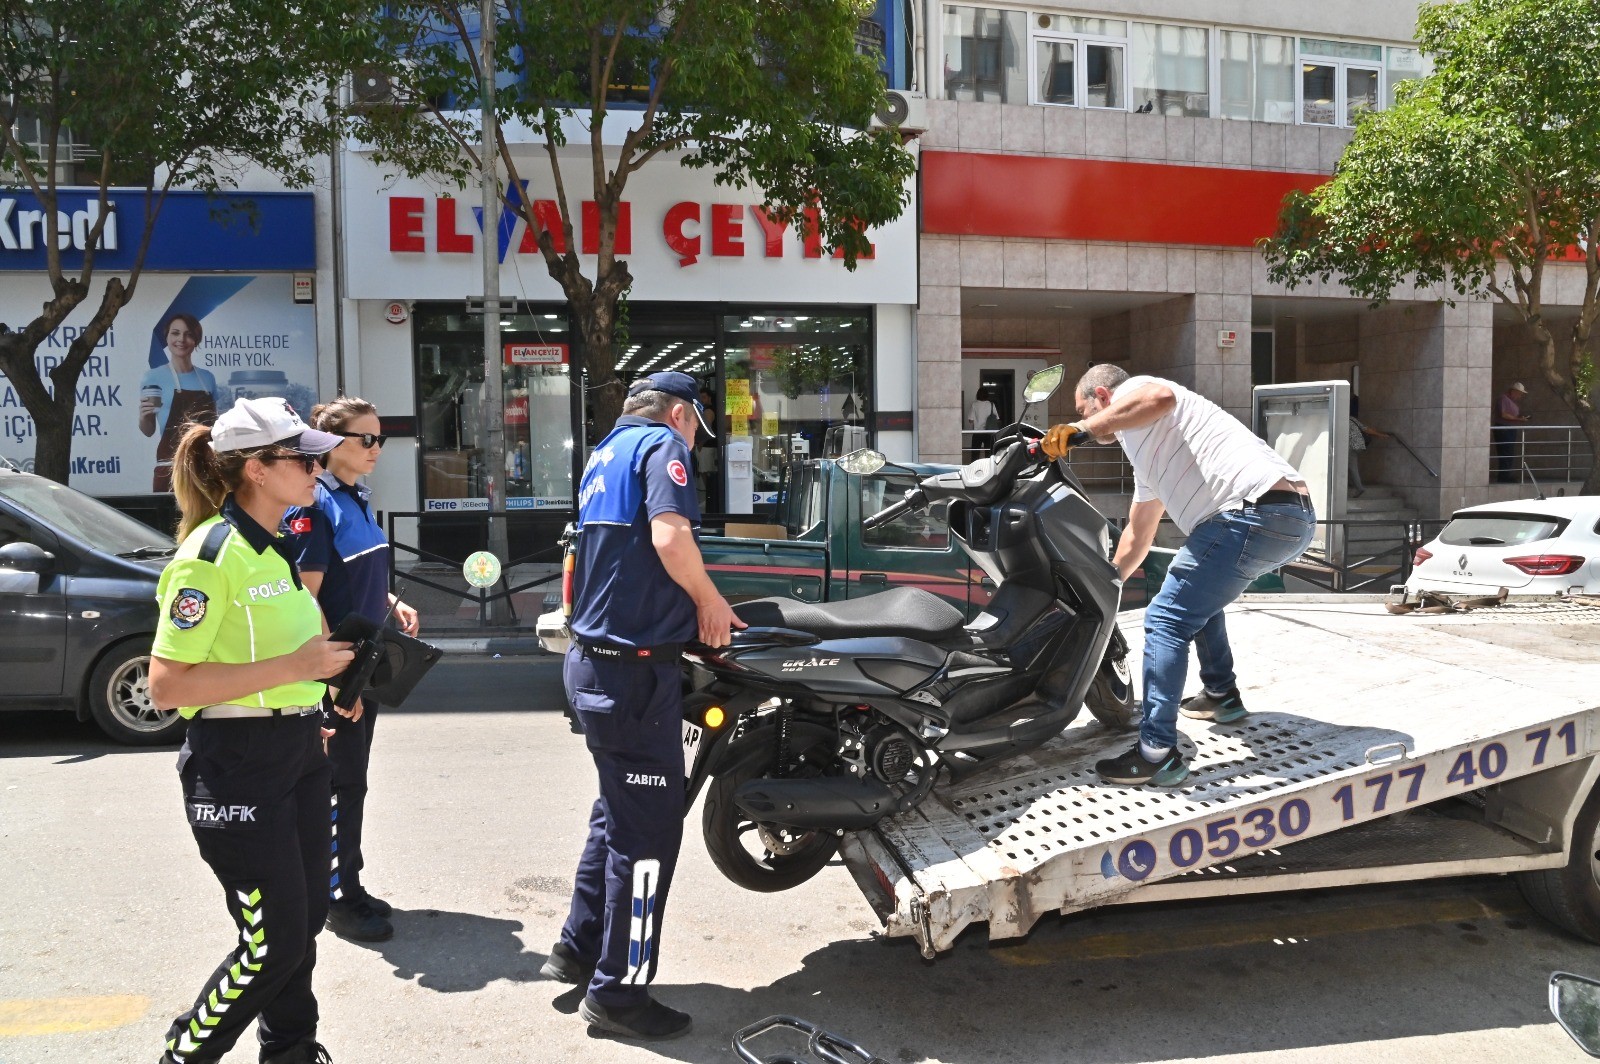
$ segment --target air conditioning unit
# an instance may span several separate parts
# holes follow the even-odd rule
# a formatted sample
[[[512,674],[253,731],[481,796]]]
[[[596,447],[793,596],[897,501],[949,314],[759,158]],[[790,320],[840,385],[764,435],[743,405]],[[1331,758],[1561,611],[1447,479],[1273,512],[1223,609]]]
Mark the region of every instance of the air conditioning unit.
[[[379,66],[364,66],[356,69],[352,78],[351,99],[354,106],[358,108],[369,108],[394,102],[398,97],[394,79],[390,72]]]
[[[926,95],[922,93],[903,90],[889,90],[873,117],[872,128],[897,128],[903,133],[911,134],[924,132],[928,127]]]

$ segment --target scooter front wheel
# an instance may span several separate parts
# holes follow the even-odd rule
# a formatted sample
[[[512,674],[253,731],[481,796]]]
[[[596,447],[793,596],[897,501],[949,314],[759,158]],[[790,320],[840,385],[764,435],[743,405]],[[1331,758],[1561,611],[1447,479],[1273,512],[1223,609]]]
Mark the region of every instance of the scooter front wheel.
[[[1111,728],[1118,730],[1130,730],[1138,726],[1140,719],[1140,708],[1135,698],[1128,659],[1125,654],[1120,660],[1108,656],[1101,664],[1086,696],[1086,705],[1097,720]]]
[[[703,812],[702,824],[707,850],[717,868],[734,884],[756,892],[779,892],[802,884],[817,874],[836,853],[839,839],[830,832],[801,830],[753,821],[732,800],[739,785],[764,774],[757,770],[743,770],[715,777],[708,786]]]

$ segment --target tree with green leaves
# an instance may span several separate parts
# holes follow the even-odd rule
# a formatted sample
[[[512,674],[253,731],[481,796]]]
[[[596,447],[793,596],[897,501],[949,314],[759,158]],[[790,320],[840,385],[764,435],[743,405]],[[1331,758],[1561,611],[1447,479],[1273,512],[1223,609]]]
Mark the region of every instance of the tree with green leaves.
[[[1313,278],[1337,278],[1356,294],[1380,304],[1403,284],[1446,284],[1458,296],[1488,295],[1516,312],[1540,345],[1542,377],[1573,411],[1595,454],[1600,457],[1600,403],[1592,344],[1600,303],[1600,75],[1600,3],[1595,0],[1464,0],[1425,7],[1419,17],[1418,42],[1435,64],[1432,74],[1402,86],[1396,106],[1363,120],[1329,182],[1310,193],[1294,193],[1286,200],[1277,234],[1263,244],[1272,280],[1292,286]],[[1553,264],[1580,257],[1586,274],[1582,305],[1569,329],[1553,323],[1548,309]],[[1600,493],[1599,462],[1583,486],[1584,493]]]
[[[864,230],[896,219],[906,207],[914,160],[895,131],[867,129],[885,89],[874,58],[856,53],[855,32],[871,0],[501,0],[497,7],[495,111],[503,131],[488,149],[497,156],[507,190],[523,188],[524,170],[511,145],[530,142],[542,148],[539,167],[553,189],[558,218],[538,217],[532,196],[504,195],[505,203],[535,234],[543,261],[569,302],[572,322],[581,336],[598,422],[604,432],[620,412],[624,394],[615,374],[617,333],[633,277],[616,248],[619,213],[630,181],[651,165],[711,168],[720,184],[759,187],[769,216],[841,253],[850,269],[869,246]],[[352,132],[373,148],[374,161],[413,176],[438,175],[465,186],[480,170],[481,134],[473,108],[481,93],[477,6],[448,2],[389,3],[381,25],[390,58],[383,60],[396,91],[384,107],[361,107],[352,116]],[[585,263],[575,232],[584,198],[596,204],[599,242],[593,264]],[[560,162],[570,134],[587,137],[587,181],[575,188]]]
[[[371,24],[357,5],[336,0],[0,0],[0,187],[29,190],[42,206],[50,297],[33,320],[0,335],[0,367],[36,424],[35,472],[64,483],[68,479],[77,384],[95,348],[135,293],[166,193],[173,188],[223,190],[252,167],[269,171],[291,185],[308,185],[315,177],[314,158],[334,145],[326,104],[330,86],[342,80]],[[96,254],[109,215],[108,195],[117,186],[144,190],[143,236],[126,271],[97,278]],[[73,182],[90,186],[99,208],[80,265],[63,266],[59,191]],[[38,370],[34,354],[49,335],[86,301],[94,310],[46,378]]]

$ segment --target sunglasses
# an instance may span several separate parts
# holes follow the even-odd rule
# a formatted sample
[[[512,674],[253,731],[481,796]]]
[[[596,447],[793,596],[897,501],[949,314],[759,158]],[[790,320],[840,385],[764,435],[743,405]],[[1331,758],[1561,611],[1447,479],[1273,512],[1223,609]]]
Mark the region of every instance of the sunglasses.
[[[318,468],[318,457],[294,453],[273,453],[262,456],[262,461],[271,463],[283,461],[294,462],[299,462],[306,473],[315,473]]]
[[[389,437],[385,435],[366,433],[338,432],[338,435],[351,439],[359,440],[362,448],[371,449],[384,445]]]

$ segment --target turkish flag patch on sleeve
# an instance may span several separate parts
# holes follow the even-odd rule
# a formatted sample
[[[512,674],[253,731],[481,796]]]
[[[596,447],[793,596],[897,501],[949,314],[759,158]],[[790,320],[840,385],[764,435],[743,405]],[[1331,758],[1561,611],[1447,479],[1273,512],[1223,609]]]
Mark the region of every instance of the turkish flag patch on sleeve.
[[[289,522],[289,532],[292,534],[306,534],[310,532],[312,528],[312,523],[309,517],[302,516],[295,518]]]
[[[681,460],[673,459],[667,464],[667,472],[674,483],[681,487],[688,485],[688,476],[686,468]]]

